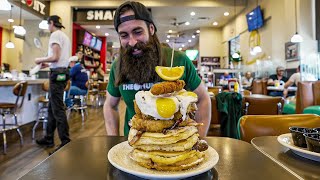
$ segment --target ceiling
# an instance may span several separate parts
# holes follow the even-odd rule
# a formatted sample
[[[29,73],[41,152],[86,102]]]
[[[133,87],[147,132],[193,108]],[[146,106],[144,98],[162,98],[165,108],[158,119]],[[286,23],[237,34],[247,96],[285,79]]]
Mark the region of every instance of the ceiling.
[[[170,35],[169,42],[170,46],[174,40],[176,43],[175,47],[178,48],[183,44],[186,48],[195,46],[199,40],[199,34],[196,33],[196,30],[205,27],[221,28],[234,17],[235,12],[239,13],[247,6],[247,0],[237,0],[237,7],[235,11],[233,0],[214,0],[210,1],[194,0],[176,0],[172,1],[164,0],[160,1],[155,0],[151,2],[157,3],[162,2],[164,3],[159,5],[150,5],[151,10],[156,26],[158,30],[157,34],[161,42],[166,42],[169,29],[173,31]],[[110,34],[107,39],[108,42],[115,42],[115,46],[119,46],[118,40],[118,36],[112,25],[100,25],[101,29],[96,29],[96,25],[82,25],[83,28],[99,36],[104,36],[107,31]],[[10,11],[0,11],[0,26],[8,28],[9,24],[7,20],[9,17]],[[38,19],[40,23],[41,19],[32,14],[22,10],[22,17],[26,20],[34,20]],[[19,24],[19,7],[14,6],[13,11],[13,18],[15,21],[13,25]],[[223,12],[230,12],[229,16],[224,16]],[[212,25],[214,21],[218,22],[217,26]],[[187,20],[191,25],[184,25]],[[195,12],[194,16],[189,15],[191,12]],[[191,37],[195,34],[195,38]],[[191,39],[191,43],[187,41]]]

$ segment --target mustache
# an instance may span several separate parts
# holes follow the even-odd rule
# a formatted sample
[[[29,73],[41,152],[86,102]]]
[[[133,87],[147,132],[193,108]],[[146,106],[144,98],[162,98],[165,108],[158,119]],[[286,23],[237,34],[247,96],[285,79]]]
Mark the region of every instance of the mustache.
[[[140,50],[143,52],[140,54],[143,54],[149,51],[154,51],[152,43],[148,42],[146,44],[142,42],[138,42],[133,46],[128,45],[124,48],[123,49],[123,53],[130,56],[142,56],[140,55],[133,55],[134,50]]]

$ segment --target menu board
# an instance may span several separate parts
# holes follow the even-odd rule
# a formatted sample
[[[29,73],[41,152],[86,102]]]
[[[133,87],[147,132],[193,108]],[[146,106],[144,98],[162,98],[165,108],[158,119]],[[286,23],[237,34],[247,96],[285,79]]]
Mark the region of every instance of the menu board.
[[[96,41],[96,45],[95,43],[94,49],[101,51],[99,50],[101,50],[102,42],[100,39],[97,39]]]
[[[92,37],[92,35],[90,33],[86,32],[85,32],[83,42],[84,45],[89,46],[90,46],[91,41]]]
[[[93,36],[90,43],[90,47],[93,48],[95,47],[96,42],[97,38],[94,36]]]

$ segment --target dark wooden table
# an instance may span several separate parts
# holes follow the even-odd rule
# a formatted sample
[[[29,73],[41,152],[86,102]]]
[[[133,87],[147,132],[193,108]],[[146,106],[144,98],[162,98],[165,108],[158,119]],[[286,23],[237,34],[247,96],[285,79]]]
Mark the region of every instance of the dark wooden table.
[[[109,162],[107,156],[108,151],[115,145],[126,140],[126,137],[111,137],[101,136],[99,137],[91,137],[80,139],[73,141],[32,169],[20,179],[26,180],[43,179],[75,179],[79,180],[84,179],[89,179],[93,180],[102,179],[106,179],[110,180],[115,179],[142,179],[123,172],[113,167]],[[213,147],[219,154],[219,161],[210,171],[188,179],[197,179],[201,180],[218,179],[226,180],[257,179],[267,180],[274,179],[288,179],[292,180],[297,178],[284,169],[254,148],[251,144],[239,140],[220,137],[205,138],[209,145]]]
[[[292,172],[292,174],[293,174],[300,179],[320,179],[320,162],[315,161],[304,158],[298,155],[297,155],[288,148],[281,145],[277,140],[277,136],[265,136],[263,137],[257,137],[253,139],[251,141],[255,148],[256,148],[275,162]]]

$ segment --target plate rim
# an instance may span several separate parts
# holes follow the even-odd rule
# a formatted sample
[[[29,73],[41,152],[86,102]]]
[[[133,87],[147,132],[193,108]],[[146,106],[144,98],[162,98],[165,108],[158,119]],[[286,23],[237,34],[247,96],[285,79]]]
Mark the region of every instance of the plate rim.
[[[113,151],[115,147],[124,143],[128,143],[128,141],[124,141],[124,142],[119,143],[112,147],[108,152],[108,161],[116,168],[122,171],[138,177],[149,178],[153,178],[160,179],[158,178],[165,179],[184,178],[195,176],[203,173],[211,169],[218,163],[219,159],[219,155],[215,149],[210,146],[207,147],[214,151],[214,155],[212,155],[217,157],[215,162],[214,163],[213,162],[211,167],[209,166],[206,167],[195,172],[187,172],[179,174],[151,174],[143,172],[139,172],[129,169],[127,169],[119,165],[111,160],[109,159],[112,159],[111,155],[112,149]],[[179,172],[183,172],[185,171],[181,171]]]
[[[318,158],[320,158],[320,153],[313,152],[308,150],[303,149],[297,146],[286,143],[283,141],[281,140],[286,137],[286,138],[290,138],[291,142],[292,141],[292,137],[291,133],[287,133],[285,134],[279,135],[277,138],[278,142],[284,146],[295,151],[309,155],[316,156]]]

